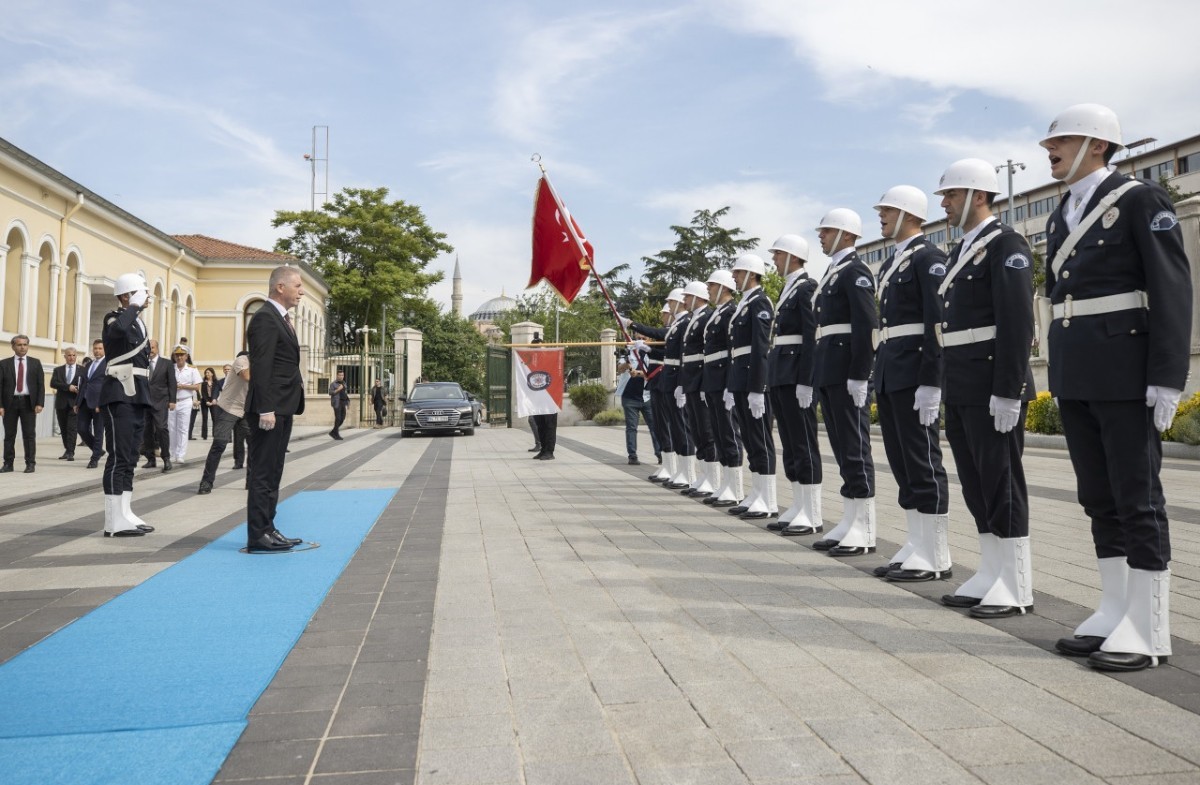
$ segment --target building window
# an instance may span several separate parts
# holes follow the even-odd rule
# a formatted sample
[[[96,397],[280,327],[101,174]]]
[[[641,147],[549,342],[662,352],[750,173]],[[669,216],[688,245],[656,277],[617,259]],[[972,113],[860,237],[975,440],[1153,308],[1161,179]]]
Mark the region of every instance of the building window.
[[[1200,151],[1186,156],[1180,157],[1179,162],[1179,173],[1182,174],[1200,171]]]
[[[1144,168],[1140,171],[1139,176],[1143,179],[1154,182],[1158,182],[1161,177],[1165,177],[1169,178],[1174,176],[1174,161],[1168,161],[1156,165]]]

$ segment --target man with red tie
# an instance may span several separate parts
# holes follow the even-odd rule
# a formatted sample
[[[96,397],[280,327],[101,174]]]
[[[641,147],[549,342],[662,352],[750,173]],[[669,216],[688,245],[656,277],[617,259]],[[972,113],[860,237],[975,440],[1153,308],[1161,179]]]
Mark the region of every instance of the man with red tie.
[[[28,356],[29,340],[26,335],[16,335],[10,340],[14,356],[0,362],[0,417],[3,421],[4,431],[3,464],[0,468],[0,473],[14,471],[16,427],[20,424],[23,440],[25,463],[25,473],[33,473],[35,469],[36,442],[35,427],[36,415],[42,411],[44,404],[44,377],[40,360]]]

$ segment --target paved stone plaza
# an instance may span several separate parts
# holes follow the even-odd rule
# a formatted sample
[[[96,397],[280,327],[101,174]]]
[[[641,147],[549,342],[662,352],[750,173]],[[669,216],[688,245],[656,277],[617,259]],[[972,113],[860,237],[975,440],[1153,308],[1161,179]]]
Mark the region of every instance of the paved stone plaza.
[[[530,461],[526,430],[480,429],[474,437],[397,438],[396,431],[349,431],[336,443],[314,428],[300,430],[285,471],[285,496],[304,490],[392,487],[400,489],[259,701],[217,781],[273,783],[511,783],[542,784],[921,783],[1184,785],[1200,781],[1200,462],[1168,458],[1163,471],[1174,541],[1172,616],[1175,653],[1168,666],[1129,675],[1103,675],[1048,650],[1091,610],[1099,587],[1087,524],[1074,500],[1074,481],[1064,450],[1030,447],[1025,462],[1031,497],[1036,613],[1022,618],[982,623],[935,601],[967,578],[979,559],[974,527],[966,518],[951,462],[951,549],[956,561],[951,581],[907,586],[882,582],[868,573],[895,550],[904,525],[877,441],[879,554],[839,561],[808,549],[808,538],[785,539],[646,482],[649,466],[626,466],[622,428],[562,428],[555,462]],[[147,470],[139,476],[134,510],[159,530],[146,538],[103,540],[98,472],[55,460],[54,442],[43,440],[37,474],[0,477],[0,663],[244,522],[242,479],[226,467],[212,495],[195,496],[205,442],[193,442],[190,465],[168,474]],[[826,459],[825,519],[840,514],[835,466]],[[790,504],[789,487],[780,481],[780,507]],[[105,656],[97,654],[96,678],[104,678]]]

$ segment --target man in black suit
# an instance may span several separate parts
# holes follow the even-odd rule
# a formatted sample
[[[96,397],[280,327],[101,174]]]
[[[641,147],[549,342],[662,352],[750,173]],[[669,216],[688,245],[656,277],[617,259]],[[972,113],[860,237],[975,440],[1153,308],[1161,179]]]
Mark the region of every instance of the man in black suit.
[[[328,390],[334,415],[334,425],[329,435],[335,440],[342,440],[340,433],[340,428],[346,417],[350,401],[345,380],[344,371],[338,370],[335,381],[331,383]]]
[[[24,335],[16,335],[11,340],[14,356],[0,361],[0,413],[5,431],[3,453],[3,464],[0,468],[0,472],[12,472],[15,456],[15,441],[17,424],[21,426],[26,467],[24,473],[33,473],[35,469],[36,441],[35,428],[36,415],[42,411],[44,404],[44,378],[41,364],[37,358],[28,357],[29,338]]]
[[[300,357],[299,344],[289,311],[301,302],[304,292],[300,271],[294,267],[282,266],[274,269],[269,280],[269,299],[252,318],[247,330],[250,364],[253,371],[245,404],[245,416],[250,426],[250,451],[253,456],[249,469],[247,515],[247,551],[252,552],[269,552],[289,550],[303,540],[287,538],[278,531],[274,522],[284,464],[294,416],[303,413],[305,406],[303,383],[299,367]]]
[[[158,448],[163,461],[163,473],[173,470],[170,458],[170,439],[167,424],[169,411],[174,411],[177,392],[176,381],[173,362],[158,355],[158,341],[151,339],[149,343],[150,351],[148,385],[150,400],[150,406],[146,409],[142,448],[142,455],[148,460],[142,468],[153,468],[157,467],[154,448]]]
[[[99,458],[104,454],[104,421],[100,407],[100,397],[105,375],[106,362],[103,341],[97,338],[92,347],[93,358],[83,371],[84,377],[78,401],[78,433],[85,446],[91,451],[91,456],[87,465],[89,469],[97,467]]]
[[[1128,672],[1158,665],[1170,656],[1169,595],[1171,547],[1167,511],[1160,477],[1162,453],[1160,432],[1170,427],[1187,380],[1192,319],[1192,281],[1182,233],[1169,195],[1158,184],[1128,179],[1108,165],[1123,143],[1118,118],[1107,106],[1084,104],[1068,108],[1057,117],[1041,143],[1048,153],[1052,176],[1070,187],[1047,226],[1044,326],[1048,324],[1049,388],[1059,405],[1069,453],[1077,477],[1078,499],[1090,520],[1102,591],[1098,609],[1055,648],[1064,655],[1086,657],[1089,667]]]
[[[77,437],[77,415],[82,376],[82,368],[77,363],[77,351],[72,347],[68,347],[64,352],[64,365],[55,368],[51,375],[50,386],[56,391],[55,400],[55,411],[65,452],[59,458],[74,462],[74,453]]]

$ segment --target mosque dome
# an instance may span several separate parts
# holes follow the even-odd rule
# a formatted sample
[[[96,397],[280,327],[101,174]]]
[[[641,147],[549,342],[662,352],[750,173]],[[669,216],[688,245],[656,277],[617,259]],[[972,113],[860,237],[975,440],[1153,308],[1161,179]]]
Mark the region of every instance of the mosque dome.
[[[494,322],[502,315],[518,307],[517,300],[502,294],[485,302],[468,317],[472,322]]]

